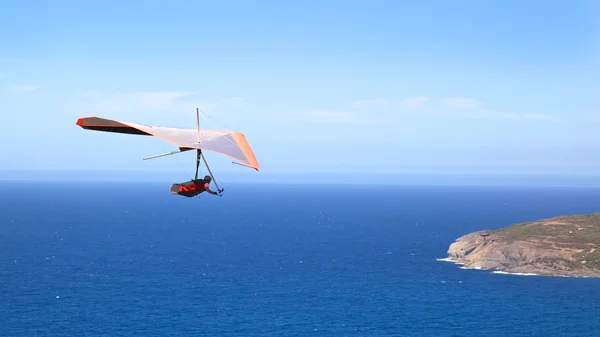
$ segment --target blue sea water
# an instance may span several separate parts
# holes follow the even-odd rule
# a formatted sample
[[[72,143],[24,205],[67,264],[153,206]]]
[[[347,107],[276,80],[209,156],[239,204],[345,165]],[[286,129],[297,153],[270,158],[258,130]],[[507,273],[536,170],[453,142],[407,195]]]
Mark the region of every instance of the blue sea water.
[[[600,190],[576,188],[443,187],[372,186],[228,185],[222,198],[208,195],[188,200],[168,193],[168,184],[108,182],[4,182],[0,184],[0,318],[0,336],[462,336],[599,336],[600,315],[600,280],[494,274],[487,271],[462,269],[455,264],[439,261],[456,238],[471,231],[503,227],[512,223],[559,215],[600,211]]]

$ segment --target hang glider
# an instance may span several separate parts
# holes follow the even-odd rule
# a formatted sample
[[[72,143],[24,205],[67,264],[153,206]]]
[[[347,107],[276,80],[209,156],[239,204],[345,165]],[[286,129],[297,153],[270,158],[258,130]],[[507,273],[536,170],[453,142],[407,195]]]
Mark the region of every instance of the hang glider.
[[[154,136],[169,142],[179,147],[179,150],[169,153],[170,154],[195,149],[211,151],[222,154],[235,160],[240,164],[259,171],[259,165],[252,150],[245,137],[242,133],[238,132],[211,130],[185,129],[143,125],[97,117],[84,117],[77,120],[77,125],[85,129],[89,130],[138,135]],[[147,159],[155,158],[163,155],[158,155]]]
[[[217,153],[228,157],[234,160],[234,164],[241,165],[259,171],[259,165],[255,156],[243,133],[239,132],[231,131],[210,130],[200,129],[199,110],[196,110],[197,124],[197,129],[187,129],[145,125],[115,120],[99,117],[87,117],[79,118],[76,124],[82,128],[88,130],[135,135],[153,136],[171,143],[178,147],[178,150],[167,153],[144,158],[144,160],[175,154],[195,149],[197,151],[196,170],[195,180],[198,180],[198,170],[200,159],[203,159],[206,166],[209,171],[213,181],[212,173],[201,151],[208,151]],[[198,183],[204,185],[200,180]]]

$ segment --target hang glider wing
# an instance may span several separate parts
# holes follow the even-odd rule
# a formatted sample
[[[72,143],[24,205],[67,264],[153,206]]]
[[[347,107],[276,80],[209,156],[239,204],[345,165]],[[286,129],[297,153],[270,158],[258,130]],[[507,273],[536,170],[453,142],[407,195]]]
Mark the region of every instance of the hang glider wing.
[[[84,117],[77,120],[77,125],[85,129],[98,131],[139,135],[154,136],[174,144],[182,150],[200,149],[215,152],[229,157],[237,161],[242,165],[252,168],[258,171],[259,166],[252,150],[243,134],[239,132],[212,130],[201,130],[199,135],[197,129],[186,129],[144,125],[107,119],[98,117]]]

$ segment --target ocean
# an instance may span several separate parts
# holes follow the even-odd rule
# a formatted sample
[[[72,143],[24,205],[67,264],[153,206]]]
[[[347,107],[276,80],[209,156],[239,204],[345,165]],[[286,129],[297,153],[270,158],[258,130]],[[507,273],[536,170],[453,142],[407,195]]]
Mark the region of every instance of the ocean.
[[[463,269],[459,265],[442,261],[450,244],[458,237],[476,230],[497,228],[544,217],[600,211],[600,189],[583,188],[451,187],[252,184],[225,184],[223,197],[207,195],[191,199],[170,195],[167,184],[135,182],[0,181],[0,292],[0,336],[472,336],[600,336],[600,280],[497,274],[488,271]]]

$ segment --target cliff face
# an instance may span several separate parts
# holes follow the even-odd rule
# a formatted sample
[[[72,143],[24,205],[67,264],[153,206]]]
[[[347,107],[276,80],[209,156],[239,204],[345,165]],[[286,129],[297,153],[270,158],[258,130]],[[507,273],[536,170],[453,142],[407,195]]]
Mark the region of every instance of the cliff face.
[[[514,273],[533,273],[538,275],[578,277],[600,277],[600,252],[596,250],[600,243],[600,213],[587,215],[565,216],[519,224],[496,230],[474,232],[461,237],[451,244],[448,250],[448,259],[464,264],[468,268],[476,268]]]

